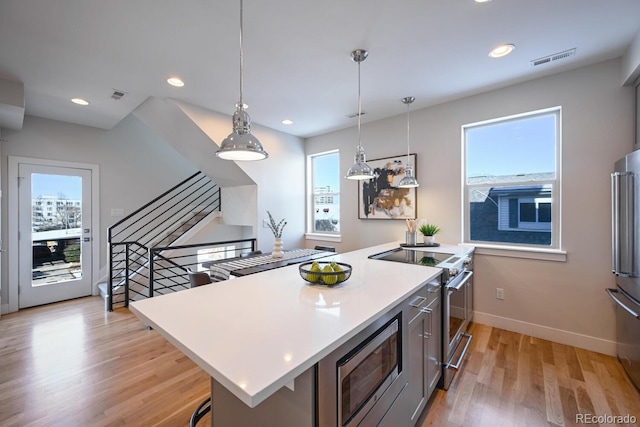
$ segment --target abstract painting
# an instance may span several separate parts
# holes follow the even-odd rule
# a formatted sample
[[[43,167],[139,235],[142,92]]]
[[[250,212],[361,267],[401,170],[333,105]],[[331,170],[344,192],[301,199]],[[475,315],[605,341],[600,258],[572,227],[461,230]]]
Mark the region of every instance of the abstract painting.
[[[358,196],[359,202],[358,219],[397,219],[401,220],[417,218],[416,188],[401,188],[397,187],[405,172],[404,167],[407,160],[407,155],[368,160],[367,164],[374,170],[374,179],[358,181]],[[416,178],[416,154],[411,154],[409,158]]]

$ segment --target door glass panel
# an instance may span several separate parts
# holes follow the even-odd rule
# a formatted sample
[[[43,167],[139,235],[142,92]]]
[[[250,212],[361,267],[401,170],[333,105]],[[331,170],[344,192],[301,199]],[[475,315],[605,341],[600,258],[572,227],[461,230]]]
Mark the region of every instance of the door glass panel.
[[[31,173],[31,187],[31,223],[33,256],[32,261],[32,286],[41,286],[82,279],[81,249],[82,225],[82,178],[77,176]]]

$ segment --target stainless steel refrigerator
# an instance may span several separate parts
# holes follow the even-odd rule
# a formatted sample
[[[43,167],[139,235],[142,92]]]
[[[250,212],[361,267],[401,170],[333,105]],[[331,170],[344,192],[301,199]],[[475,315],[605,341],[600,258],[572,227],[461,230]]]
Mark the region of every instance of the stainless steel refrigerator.
[[[625,370],[636,387],[640,389],[640,150],[631,153],[615,163],[615,172],[611,175],[612,187],[612,269],[616,279],[616,288],[606,290],[616,304],[616,319],[617,355]]]

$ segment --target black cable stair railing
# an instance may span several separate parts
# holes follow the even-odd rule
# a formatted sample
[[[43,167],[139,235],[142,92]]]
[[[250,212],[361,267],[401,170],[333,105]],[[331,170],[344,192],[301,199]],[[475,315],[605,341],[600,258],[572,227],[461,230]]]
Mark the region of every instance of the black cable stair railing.
[[[255,238],[212,242],[193,244],[149,247],[148,259],[152,260],[149,265],[148,272],[148,297],[152,297],[157,293],[163,294],[167,291],[172,291],[183,289],[190,286],[185,284],[185,276],[188,269],[196,271],[201,263],[198,258],[198,251],[205,251],[200,255],[209,260],[234,257],[238,254],[255,250],[257,242]],[[164,256],[162,252],[172,251],[172,256]]]
[[[221,209],[220,187],[202,172],[197,172],[108,228],[108,251],[107,306],[108,310],[113,310],[115,304],[128,306],[130,300],[151,295],[149,284],[150,280],[148,270],[150,266],[149,249],[157,245],[171,250],[170,245],[205,217]],[[160,272],[156,279],[167,289],[177,288],[185,285],[184,276],[180,284],[175,271],[167,277],[163,277]],[[171,268],[184,272],[184,268],[176,265]],[[163,259],[159,252],[154,254],[159,260]],[[165,258],[164,262],[171,265]],[[177,283],[169,285],[172,281]]]

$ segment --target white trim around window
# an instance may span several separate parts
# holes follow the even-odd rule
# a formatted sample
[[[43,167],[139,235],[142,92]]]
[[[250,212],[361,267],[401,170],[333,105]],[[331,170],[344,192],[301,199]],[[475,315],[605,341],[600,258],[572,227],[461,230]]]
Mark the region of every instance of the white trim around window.
[[[477,253],[481,254],[561,261],[566,260],[566,252],[562,250],[561,227],[561,187],[562,165],[561,150],[562,121],[561,106],[461,126],[462,174],[462,241],[478,248]],[[469,150],[468,131],[476,130],[483,133],[483,129],[491,130],[494,125],[506,124],[505,129],[526,123],[528,119],[539,119],[543,122],[550,117],[554,117],[555,129],[540,127],[547,130],[547,136],[540,141],[551,141],[550,137],[556,137],[553,149],[554,161],[549,165],[556,170],[546,167],[542,170],[498,172],[493,161],[500,161],[501,155],[491,156],[492,145],[478,142],[481,134],[477,134],[474,144],[483,144],[471,146],[475,151]],[[472,231],[471,210],[476,215],[483,202],[487,209],[493,209],[495,227],[492,233],[489,221],[485,224],[478,220],[474,220]],[[521,221],[521,203],[528,199],[536,203],[535,213],[536,222]],[[540,216],[547,215],[548,210],[545,204],[551,202],[551,222],[537,221]],[[524,238],[526,234],[542,236],[550,233],[546,243],[536,237]],[[498,236],[495,232],[514,233],[523,237]],[[486,170],[474,171],[472,160],[477,165],[486,165]],[[536,185],[539,189],[539,193],[526,194]],[[520,165],[522,158],[512,157],[518,160],[513,163]],[[487,215],[483,217],[474,216],[474,218],[491,218]],[[553,136],[548,135],[549,130],[554,132]]]
[[[339,151],[338,149],[307,155],[306,170],[306,228],[305,239],[310,240],[337,242],[341,242],[340,223],[341,216],[340,209],[340,187],[339,164]],[[322,157],[326,157],[336,155],[335,174],[336,172],[335,181],[327,178],[327,182],[319,183],[314,182],[315,172],[314,170],[315,160]],[[325,229],[332,228],[336,228],[339,230],[335,232],[328,230],[316,230],[317,221],[327,224]],[[334,182],[333,186],[329,185],[328,182]],[[318,211],[322,208],[322,212]]]

